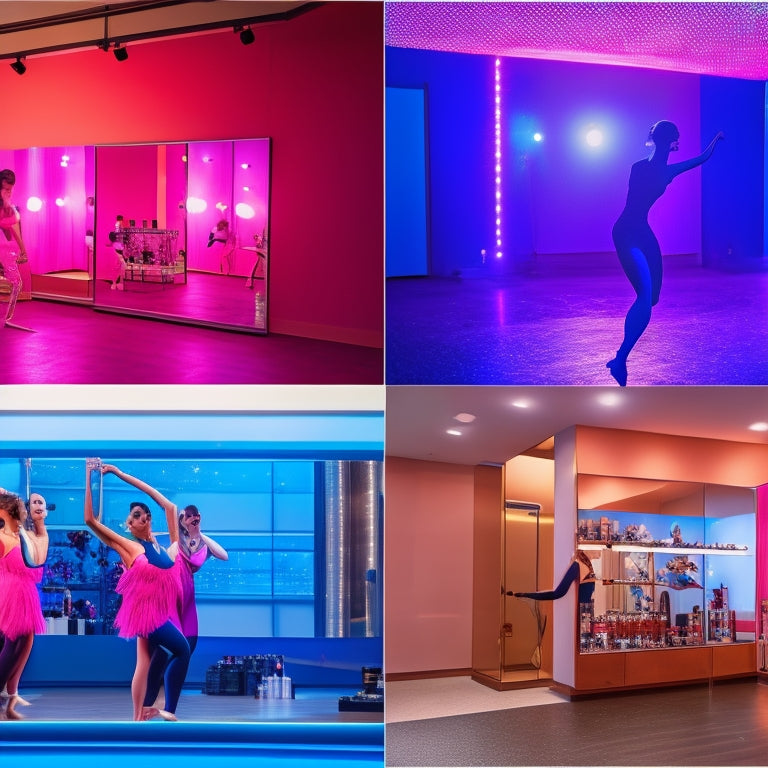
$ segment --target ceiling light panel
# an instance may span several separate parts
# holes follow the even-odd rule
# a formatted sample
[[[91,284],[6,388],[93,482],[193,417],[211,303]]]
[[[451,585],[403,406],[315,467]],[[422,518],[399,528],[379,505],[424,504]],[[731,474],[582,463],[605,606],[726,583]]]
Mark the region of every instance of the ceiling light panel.
[[[585,2],[581,3],[539,2],[395,2],[386,5],[386,43],[391,46],[496,56],[535,58],[619,65],[760,80],[768,80],[768,3],[758,2]]]

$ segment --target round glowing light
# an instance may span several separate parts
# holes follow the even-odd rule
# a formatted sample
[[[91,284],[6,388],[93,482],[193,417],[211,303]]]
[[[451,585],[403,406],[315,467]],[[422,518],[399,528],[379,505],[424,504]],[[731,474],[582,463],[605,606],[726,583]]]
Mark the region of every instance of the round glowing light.
[[[59,197],[55,199],[55,203],[58,207],[62,207],[66,205],[66,199],[64,198]]]
[[[60,161],[60,166],[64,168],[68,167],[68,163],[66,160],[62,159],[61,163]]]
[[[214,160],[209,156],[205,156],[202,158],[202,162],[206,163],[210,163]]]
[[[613,407],[619,405],[621,402],[621,396],[617,394],[613,393],[606,393],[598,396],[597,401],[602,405],[608,407]]]
[[[187,156],[188,155],[182,155],[182,159],[181,157],[182,162],[186,163],[188,159]]]
[[[749,426],[749,429],[753,431],[768,431],[768,422],[757,422]]]
[[[246,186],[245,186],[241,189],[246,192],[250,191],[250,187]]]
[[[459,430],[453,429],[449,429],[445,431],[447,434],[455,436],[461,436],[462,432]]]
[[[193,197],[189,197],[186,201],[186,210],[190,213],[194,214],[203,213],[207,208],[207,204],[205,200],[199,198]]]
[[[499,259],[501,259],[503,256],[502,252],[497,252],[496,254],[496,258]]]
[[[217,202],[215,206],[216,209],[223,213],[227,210],[228,206],[225,204],[221,202]]]
[[[515,407],[521,409],[525,409],[529,407],[529,402],[525,400],[516,400],[511,403],[513,407]]]
[[[241,166],[242,169],[248,169],[250,166],[250,164],[248,163],[242,163]]]
[[[255,215],[255,211],[253,207],[245,203],[238,203],[235,207],[235,212],[238,217],[245,219],[252,219]]]
[[[43,203],[40,197],[32,196],[28,198],[26,205],[28,211],[33,212],[37,212],[42,209]]]
[[[462,423],[469,423],[473,422],[476,418],[476,416],[470,413],[462,412],[453,417],[454,419]]]
[[[601,130],[597,128],[591,128],[586,134],[585,138],[588,145],[592,147],[600,146],[603,142],[603,134]]]
[[[543,140],[543,136],[544,135],[539,132],[535,132],[533,135],[533,140],[536,142],[540,142]]]

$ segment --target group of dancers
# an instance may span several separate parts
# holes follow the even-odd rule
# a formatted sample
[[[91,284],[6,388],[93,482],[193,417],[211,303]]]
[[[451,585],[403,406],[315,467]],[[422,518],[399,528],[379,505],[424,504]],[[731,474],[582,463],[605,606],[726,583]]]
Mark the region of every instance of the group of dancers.
[[[176,721],[176,712],[190,659],[198,640],[198,623],[195,602],[194,574],[211,556],[225,561],[228,557],[225,549],[200,531],[201,517],[198,508],[191,504],[181,510],[161,493],[143,481],[97,459],[87,459],[84,521],[99,540],[116,552],[123,568],[116,589],[122,599],[114,623],[120,637],[136,640],[136,664],[131,683],[133,720],[143,721],[158,717]],[[35,634],[44,633],[45,627],[37,585],[41,580],[48,549],[48,535],[45,525],[47,510],[44,497],[31,493],[28,505],[16,494],[0,488],[0,636],[4,642],[0,654],[0,689],[6,700],[4,712],[7,719],[22,719],[17,707],[29,704],[18,693],[19,681],[31,651]],[[112,474],[148,496],[164,510],[171,542],[167,548],[159,546],[152,529],[152,514],[148,505],[140,501],[131,503],[126,524],[127,535],[113,530],[101,521],[101,512],[94,512],[92,482],[94,473],[101,475]],[[162,706],[158,706],[161,687],[164,691]]]

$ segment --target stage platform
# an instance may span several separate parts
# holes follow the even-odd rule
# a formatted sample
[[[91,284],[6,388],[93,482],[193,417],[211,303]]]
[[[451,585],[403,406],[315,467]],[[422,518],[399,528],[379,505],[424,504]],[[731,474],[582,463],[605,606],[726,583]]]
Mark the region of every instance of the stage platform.
[[[0,722],[0,754],[12,764],[35,768],[45,766],[116,768],[162,764],[169,767],[199,768],[222,764],[227,768],[274,766],[278,768],[331,768],[371,768],[384,765],[384,728],[382,714],[337,712],[338,690],[298,690],[296,700],[262,700],[238,696],[209,696],[192,691],[184,691],[177,712],[180,722],[132,722],[129,689],[57,688],[21,691],[31,706],[19,708],[26,720]]]

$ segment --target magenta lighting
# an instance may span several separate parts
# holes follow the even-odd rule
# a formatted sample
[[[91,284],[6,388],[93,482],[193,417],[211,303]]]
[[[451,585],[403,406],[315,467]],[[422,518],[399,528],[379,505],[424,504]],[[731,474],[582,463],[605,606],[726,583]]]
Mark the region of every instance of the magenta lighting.
[[[498,57],[495,61],[494,74],[494,132],[495,206],[495,254],[497,259],[502,258],[501,219],[502,206],[501,175],[502,168],[501,157],[501,80],[500,73],[501,61]]]
[[[764,2],[396,2],[387,4],[385,42],[389,46],[505,57],[520,57],[621,65],[757,80],[768,80],[768,16]]]

